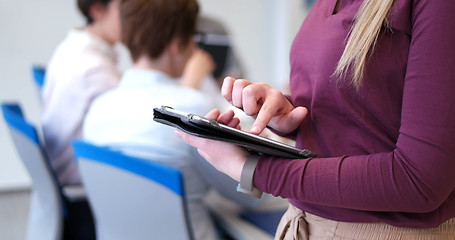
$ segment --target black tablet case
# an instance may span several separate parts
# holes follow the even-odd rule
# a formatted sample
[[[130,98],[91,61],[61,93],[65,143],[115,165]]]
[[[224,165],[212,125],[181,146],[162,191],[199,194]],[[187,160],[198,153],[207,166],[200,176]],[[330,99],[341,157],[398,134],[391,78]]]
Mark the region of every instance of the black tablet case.
[[[217,122],[213,120],[215,127],[209,128],[191,122],[191,117],[195,114],[189,114],[186,116],[182,116],[166,110],[164,106],[160,108],[154,108],[154,121],[177,128],[189,134],[200,137],[232,143],[243,147],[250,151],[253,151],[262,154],[285,158],[299,159],[312,157],[316,156],[310,151],[305,149],[303,150],[294,148],[294,151],[288,151],[279,146],[283,143],[272,144],[265,142],[251,139],[238,135],[227,133],[218,128],[216,128]]]

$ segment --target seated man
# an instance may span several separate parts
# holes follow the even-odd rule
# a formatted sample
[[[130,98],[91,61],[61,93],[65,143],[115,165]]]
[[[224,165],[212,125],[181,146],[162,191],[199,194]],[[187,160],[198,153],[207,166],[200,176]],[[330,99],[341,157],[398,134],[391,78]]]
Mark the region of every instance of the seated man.
[[[221,86],[225,77],[230,76],[236,78],[242,78],[242,68],[233,48],[229,34],[223,24],[219,21],[213,18],[200,16],[197,21],[195,40],[197,44],[202,50],[195,51],[192,57],[189,61],[183,74],[182,80],[182,84],[192,87],[201,91],[214,102],[215,106],[222,112],[232,109],[235,113],[236,117],[240,119],[240,125],[243,130],[248,131],[255,120],[246,114],[241,110],[231,105],[221,94]],[[206,68],[212,65],[208,60],[207,55],[212,58],[216,66],[213,72],[207,73]]]
[[[96,144],[109,146],[125,153],[169,165],[178,167],[183,173],[191,223],[196,239],[217,239],[208,211],[202,200],[209,187],[207,178],[211,178],[209,184],[219,184],[218,189],[229,187],[234,196],[245,196],[235,191],[236,183],[213,168],[208,168],[195,149],[189,146],[175,136],[173,128],[154,122],[153,117],[153,108],[163,105],[171,106],[179,110],[204,115],[213,108],[212,102],[197,90],[181,85],[179,79],[189,58],[196,47],[193,38],[198,10],[197,0],[123,0],[120,5],[120,15],[122,31],[122,41],[130,51],[133,61],[131,69],[126,70],[118,86],[95,100],[86,117],[83,130],[84,138]]]
[[[120,39],[119,0],[76,0],[79,9],[86,19],[85,27],[71,29],[64,40],[57,48],[47,68],[45,81],[42,94],[43,106],[41,121],[46,150],[61,185],[80,184],[80,177],[73,156],[71,145],[72,138],[82,138],[82,124],[86,113],[93,99],[103,92],[116,86],[120,79],[121,75],[117,67],[117,55],[113,47]]]

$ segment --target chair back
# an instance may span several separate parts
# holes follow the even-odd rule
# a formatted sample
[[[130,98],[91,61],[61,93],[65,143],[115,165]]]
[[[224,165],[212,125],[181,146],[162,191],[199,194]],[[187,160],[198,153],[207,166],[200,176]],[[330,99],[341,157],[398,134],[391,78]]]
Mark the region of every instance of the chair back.
[[[63,202],[61,196],[61,191],[56,178],[49,161],[46,156],[35,127],[26,121],[19,105],[15,103],[2,103],[1,107],[3,115],[9,129],[14,145],[31,178],[33,185],[31,200],[30,213],[27,231],[27,239],[51,239],[60,240],[63,232]]]
[[[45,68],[40,66],[34,65],[32,67],[32,75],[35,83],[38,88],[39,89],[41,89],[43,87],[45,80]]]
[[[95,219],[97,239],[193,239],[186,206],[182,175],[180,171],[174,168],[147,160],[129,156],[105,147],[93,145],[86,142],[76,140],[72,143],[80,172]]]

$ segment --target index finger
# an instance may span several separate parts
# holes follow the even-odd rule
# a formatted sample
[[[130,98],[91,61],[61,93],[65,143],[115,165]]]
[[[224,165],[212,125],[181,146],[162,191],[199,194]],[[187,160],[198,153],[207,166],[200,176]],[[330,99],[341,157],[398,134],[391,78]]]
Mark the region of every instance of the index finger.
[[[263,131],[272,118],[277,113],[278,109],[277,104],[274,103],[274,101],[266,101],[261,107],[259,111],[255,121],[254,121],[253,125],[250,130],[250,133],[258,135],[259,134]]]

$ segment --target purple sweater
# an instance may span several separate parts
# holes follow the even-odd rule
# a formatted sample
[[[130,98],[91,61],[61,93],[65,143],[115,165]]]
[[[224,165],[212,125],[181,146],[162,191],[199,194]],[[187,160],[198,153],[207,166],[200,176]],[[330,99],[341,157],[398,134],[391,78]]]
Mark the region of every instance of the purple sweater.
[[[296,132],[297,147],[307,148],[318,154],[319,158],[290,160],[263,156],[259,160],[254,177],[254,185],[265,192],[286,198],[300,209],[333,220],[353,222],[384,222],[392,225],[406,227],[434,227],[455,216],[455,16],[455,1],[415,0],[397,0],[388,15],[390,29],[382,28],[374,53],[367,63],[363,86],[358,93],[350,84],[331,77],[343,50],[343,43],[362,0],[342,0],[337,13],[332,15],[336,0],[318,0],[308,15],[294,41],[291,51],[291,100],[294,106],[306,106],[310,113]]]

